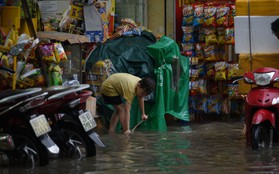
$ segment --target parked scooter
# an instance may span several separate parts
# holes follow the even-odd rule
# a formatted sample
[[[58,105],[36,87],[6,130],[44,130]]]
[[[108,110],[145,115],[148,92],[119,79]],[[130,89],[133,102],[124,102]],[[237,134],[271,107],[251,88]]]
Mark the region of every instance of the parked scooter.
[[[6,154],[9,159],[10,164],[16,164],[31,165],[33,168],[37,165],[47,165],[49,162],[49,153],[54,154],[54,155],[59,153],[59,148],[51,139],[48,134],[51,130],[51,129],[44,115],[36,115],[36,112],[34,112],[39,105],[43,104],[45,96],[47,95],[47,92],[42,93],[40,88],[29,88],[31,89],[19,90],[5,90],[0,93],[0,127],[3,134],[0,143],[0,150]]]
[[[44,102],[47,92],[42,92],[42,88],[32,88],[28,89],[6,90],[0,92],[0,128],[1,132],[0,137],[0,153],[2,157],[5,156],[7,161],[6,164],[22,165],[26,166],[28,165],[32,167],[32,168],[38,165],[47,165],[49,162],[49,154],[57,155],[59,152],[59,148],[52,140],[49,136],[48,133],[51,129],[44,115],[36,115],[36,108]],[[13,73],[15,73],[11,69],[0,66],[0,69]]]
[[[263,149],[267,149],[272,147],[273,143],[278,141],[278,135],[279,103],[279,88],[275,87],[273,83],[279,82],[279,70],[274,68],[266,67],[256,69],[252,72],[245,73],[243,78],[245,83],[250,84],[257,85],[252,87],[246,97],[245,108],[246,139],[246,143],[248,146],[252,146],[252,149],[257,150]],[[241,79],[235,80],[237,81]]]
[[[105,146],[100,139],[98,134],[93,130],[97,125],[93,117],[90,112],[85,110],[86,106],[86,101],[88,97],[92,95],[92,92],[88,90],[84,90],[89,88],[89,84],[80,84],[82,85],[68,86],[55,86],[44,89],[44,91],[48,92],[48,97],[45,103],[39,108],[38,112],[45,114],[50,124],[52,129],[51,136],[60,148],[61,152],[61,156],[68,156],[80,159],[86,156],[88,157],[96,155],[96,150],[95,143],[101,147],[105,147]]]

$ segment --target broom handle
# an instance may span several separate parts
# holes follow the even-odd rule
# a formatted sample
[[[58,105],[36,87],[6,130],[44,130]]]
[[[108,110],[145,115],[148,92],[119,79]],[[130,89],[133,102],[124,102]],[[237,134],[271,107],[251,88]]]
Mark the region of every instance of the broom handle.
[[[145,120],[142,120],[138,123],[137,123],[131,131],[132,132]]]

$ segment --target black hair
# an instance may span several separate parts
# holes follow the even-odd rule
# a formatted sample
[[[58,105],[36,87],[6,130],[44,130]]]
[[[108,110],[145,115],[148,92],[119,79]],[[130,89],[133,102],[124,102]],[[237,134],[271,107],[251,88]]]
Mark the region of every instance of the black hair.
[[[279,18],[276,19],[276,20],[271,23],[271,29],[274,35],[275,34],[279,34]]]
[[[150,77],[146,77],[142,78],[139,82],[139,84],[140,88],[141,88],[149,95],[151,93],[152,93],[156,86],[156,83],[154,79]]]

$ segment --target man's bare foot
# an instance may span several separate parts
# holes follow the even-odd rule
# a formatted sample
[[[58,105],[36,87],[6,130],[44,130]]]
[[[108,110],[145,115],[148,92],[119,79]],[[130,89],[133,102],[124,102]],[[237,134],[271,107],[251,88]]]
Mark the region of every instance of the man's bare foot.
[[[108,133],[111,134],[115,134],[115,131],[113,130],[109,130]]]
[[[130,134],[132,132],[129,130],[125,130],[127,131],[123,132],[123,134]]]

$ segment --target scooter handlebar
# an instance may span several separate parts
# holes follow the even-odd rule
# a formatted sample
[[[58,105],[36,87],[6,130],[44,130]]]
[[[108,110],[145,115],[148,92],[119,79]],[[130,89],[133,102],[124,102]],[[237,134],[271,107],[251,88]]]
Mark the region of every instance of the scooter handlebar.
[[[0,70],[4,70],[11,73],[15,73],[15,71],[9,68],[8,68],[1,66],[0,65]]]

